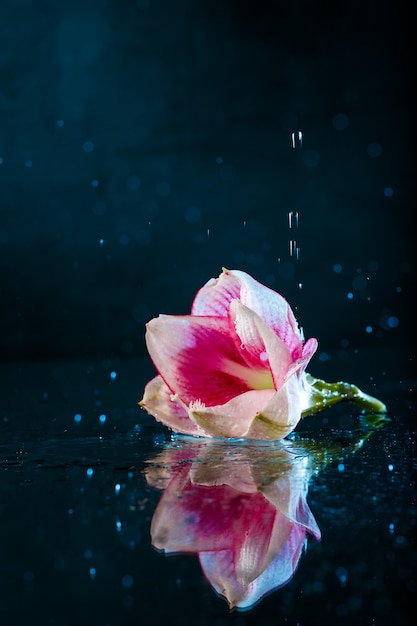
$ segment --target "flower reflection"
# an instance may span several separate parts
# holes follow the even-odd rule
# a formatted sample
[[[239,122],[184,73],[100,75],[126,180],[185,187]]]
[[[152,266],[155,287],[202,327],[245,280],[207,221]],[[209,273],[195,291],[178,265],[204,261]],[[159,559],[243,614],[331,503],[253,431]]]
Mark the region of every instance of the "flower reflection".
[[[206,577],[217,592],[226,598],[231,608],[248,609],[268,593],[288,582],[295,571],[309,532],[319,541],[320,531],[307,503],[308,480],[317,467],[317,458],[293,442],[285,441],[272,443],[234,442],[206,440],[178,440],[149,463],[146,473],[148,483],[164,491],[154,513],[151,525],[152,544],[166,553],[185,552],[198,553],[201,566]]]

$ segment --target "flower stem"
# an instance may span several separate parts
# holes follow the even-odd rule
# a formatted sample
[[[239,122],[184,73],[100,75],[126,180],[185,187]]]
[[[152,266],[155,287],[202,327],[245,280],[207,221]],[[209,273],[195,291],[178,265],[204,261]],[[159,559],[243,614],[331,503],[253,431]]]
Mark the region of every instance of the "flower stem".
[[[325,380],[318,379],[307,373],[307,381],[311,387],[310,400],[310,406],[302,412],[302,417],[314,414],[341,401],[348,401],[352,402],[362,409],[363,413],[386,413],[387,409],[384,403],[374,397],[363,392],[356,386],[352,384],[343,382],[327,383]]]

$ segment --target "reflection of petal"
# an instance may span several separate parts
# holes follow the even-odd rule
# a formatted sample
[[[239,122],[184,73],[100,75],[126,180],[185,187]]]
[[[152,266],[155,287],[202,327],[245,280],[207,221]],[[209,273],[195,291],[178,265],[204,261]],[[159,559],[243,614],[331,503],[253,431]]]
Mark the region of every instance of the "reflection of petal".
[[[286,583],[293,574],[305,544],[307,530],[320,539],[320,532],[306,501],[308,482],[313,464],[305,448],[297,448],[293,442],[255,443],[205,440],[193,441],[184,440],[161,452],[148,471],[148,483],[160,486],[163,479],[166,488],[155,510],[151,525],[152,544],[166,552],[198,552],[203,571],[215,590],[226,598],[231,607],[249,608],[268,593]]]
[[[242,609],[251,608],[267,594],[281,587],[291,579],[297,566],[305,541],[305,530],[298,525],[293,526],[287,539],[279,553],[275,555],[264,571],[256,578],[247,584],[238,578],[236,572],[232,552],[228,550],[217,552],[200,552],[199,557],[202,568],[207,578],[218,593],[226,598],[231,608],[236,607]]]

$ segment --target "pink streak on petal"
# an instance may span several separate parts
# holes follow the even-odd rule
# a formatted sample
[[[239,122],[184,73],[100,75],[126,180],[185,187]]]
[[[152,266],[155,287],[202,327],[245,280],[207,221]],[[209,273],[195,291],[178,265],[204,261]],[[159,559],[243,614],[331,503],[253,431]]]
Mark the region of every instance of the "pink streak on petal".
[[[159,421],[163,423],[174,431],[196,436],[200,436],[204,435],[204,431],[197,426],[194,422],[190,420],[186,410],[177,403],[171,400],[172,392],[160,376],[156,376],[146,385],[140,405],[144,408]]]
[[[196,294],[191,310],[191,315],[206,316],[212,316],[227,317],[230,303],[234,299],[239,299],[240,295],[241,285],[239,279],[231,275],[229,271],[224,271],[217,279],[211,278]]]
[[[161,316],[150,321],[147,326],[146,341],[149,353],[158,371],[170,389],[187,405],[196,399],[209,406],[222,404],[247,391],[250,387],[244,376],[250,372],[230,335],[230,326],[227,318],[218,318],[183,316]],[[238,370],[234,373],[233,364]]]

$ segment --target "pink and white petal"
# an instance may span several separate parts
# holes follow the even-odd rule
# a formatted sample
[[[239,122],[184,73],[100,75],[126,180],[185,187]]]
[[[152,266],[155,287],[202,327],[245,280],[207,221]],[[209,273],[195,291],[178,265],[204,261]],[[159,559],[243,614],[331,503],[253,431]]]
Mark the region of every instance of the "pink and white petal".
[[[301,417],[301,412],[307,400],[304,398],[305,392],[302,388],[296,374],[288,379],[278,392],[275,393],[269,401],[257,415],[255,415],[248,429],[243,436],[248,439],[273,440],[280,439],[292,432],[299,421]]]
[[[264,597],[268,594],[286,584],[293,576],[306,541],[304,529],[294,525],[287,540],[278,554],[277,553],[273,559],[259,577],[247,586],[245,594],[234,605],[241,609],[248,609],[252,607]]]
[[[231,270],[229,274],[240,281],[240,301],[249,308],[259,315],[264,322],[273,330],[288,347],[294,359],[301,356],[302,346],[302,335],[300,331],[295,317],[290,306],[283,296],[255,280],[248,274],[239,270]]]
[[[189,419],[187,411],[179,404],[172,400],[172,392],[160,376],[156,376],[146,385],[143,397],[139,404],[158,420],[176,432],[198,436],[203,436],[204,432],[196,423]]]
[[[304,466],[308,460],[307,458],[298,458],[297,456],[294,467],[288,473],[284,474],[272,483],[261,488],[261,492],[268,501],[287,518],[294,524],[301,526],[313,535],[318,541],[321,536],[320,530],[307,502],[308,482],[309,471]]]
[[[147,325],[146,342],[149,353],[158,371],[168,386],[187,406],[192,402],[198,400],[209,406],[223,404],[251,388],[247,378],[251,373],[230,335],[231,330],[228,318],[188,316],[161,316],[150,321]]]
[[[232,300],[230,307],[230,319],[234,326],[242,356],[247,360],[248,365],[252,369],[256,367],[269,370],[272,377],[273,385],[277,391],[285,381],[293,360],[287,346],[263,320],[252,310],[237,300]]]
[[[239,279],[226,270],[223,271],[218,278],[211,278],[197,293],[193,302],[191,310],[191,315],[202,316],[210,316],[227,317],[230,303],[234,299],[240,299],[241,284]]]
[[[240,394],[224,404],[210,407],[206,407],[198,403],[190,403],[189,412],[190,419],[194,422],[205,432],[206,436],[216,437],[239,438],[244,437],[253,421],[255,415],[261,412],[265,406],[267,406],[275,394],[274,389],[265,389],[263,390],[253,390]]]

